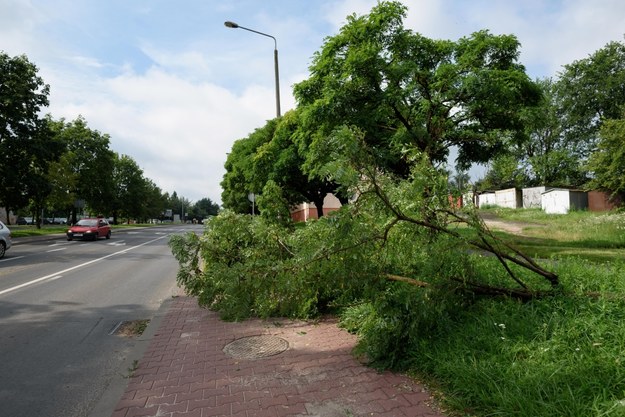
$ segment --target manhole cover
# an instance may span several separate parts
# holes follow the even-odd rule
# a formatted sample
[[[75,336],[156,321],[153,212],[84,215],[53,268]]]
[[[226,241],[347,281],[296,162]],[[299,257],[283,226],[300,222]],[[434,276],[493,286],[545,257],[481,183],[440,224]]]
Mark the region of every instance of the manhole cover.
[[[280,337],[268,335],[260,335],[241,338],[234,341],[225,346],[223,350],[229,356],[240,359],[252,359],[266,357],[276,355],[281,353],[288,349],[288,342]]]

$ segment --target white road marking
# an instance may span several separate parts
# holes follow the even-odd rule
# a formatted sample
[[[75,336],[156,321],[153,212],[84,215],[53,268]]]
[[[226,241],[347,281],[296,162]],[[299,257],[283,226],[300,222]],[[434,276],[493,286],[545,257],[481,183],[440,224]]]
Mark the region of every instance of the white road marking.
[[[6,258],[0,260],[0,264],[2,262],[8,262],[8,261],[20,259],[26,257],[24,256],[18,256],[14,257]]]
[[[138,245],[95,259],[66,269],[43,277],[38,278],[22,284],[0,291],[0,295],[6,294],[14,291],[34,284],[39,282],[53,278],[56,279],[61,278],[56,276],[58,276],[94,263],[114,256],[126,253],[132,250],[136,249],[164,238],[165,236],[156,238]],[[15,257],[10,259],[16,259]]]
[[[70,244],[68,241],[55,241],[54,243],[47,245],[50,247],[60,246],[64,246]]]

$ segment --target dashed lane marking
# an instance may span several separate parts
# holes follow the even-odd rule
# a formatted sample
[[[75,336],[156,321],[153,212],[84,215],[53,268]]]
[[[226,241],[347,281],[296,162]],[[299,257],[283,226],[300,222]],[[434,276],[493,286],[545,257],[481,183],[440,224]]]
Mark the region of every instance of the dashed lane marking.
[[[136,246],[130,247],[126,249],[83,263],[49,275],[44,276],[4,290],[0,291],[0,295],[6,294],[14,291],[34,284],[52,278],[56,278],[58,276],[94,263],[114,256],[126,253],[132,250],[136,249],[154,242],[164,238],[165,237],[159,237],[154,239],[150,240]]]

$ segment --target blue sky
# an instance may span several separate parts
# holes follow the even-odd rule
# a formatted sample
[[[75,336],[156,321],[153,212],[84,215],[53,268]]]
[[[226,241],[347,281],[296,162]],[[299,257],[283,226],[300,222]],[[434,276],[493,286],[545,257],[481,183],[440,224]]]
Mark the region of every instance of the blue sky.
[[[290,87],[307,77],[311,57],[322,45],[324,38],[336,34],[349,14],[365,14],[376,4],[375,0],[80,0],[0,0],[0,50],[12,56],[24,54],[39,68],[39,73],[51,88],[49,112],[55,119],[73,120],[81,114],[91,128],[110,135],[112,150],[132,157],[150,178],[165,192],[174,192],[192,201],[207,197],[219,203],[226,156],[235,140],[244,137],[275,116],[273,40],[241,29],[228,29],[223,25],[226,20],[275,36],[278,45],[282,114],[295,106]],[[520,60],[532,78],[555,77],[562,66],[587,56],[611,41],[624,41],[625,2],[621,0],[471,0],[405,0],[409,10],[405,26],[430,38],[456,40],[478,30],[487,29],[496,34],[515,34],[522,44]]]

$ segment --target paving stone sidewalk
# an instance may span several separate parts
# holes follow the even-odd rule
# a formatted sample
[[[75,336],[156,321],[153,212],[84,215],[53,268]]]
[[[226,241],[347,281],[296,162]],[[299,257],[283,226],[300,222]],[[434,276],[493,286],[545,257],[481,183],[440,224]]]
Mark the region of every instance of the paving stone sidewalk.
[[[313,323],[287,320],[252,320],[236,323],[221,321],[216,313],[200,308],[194,297],[179,297],[172,302],[111,417],[157,416],[162,417],[207,417],[211,416],[274,417],[292,416],[345,417],[369,416],[386,417],[445,417],[431,405],[433,400],[424,388],[407,377],[387,372],[380,373],[359,363],[351,354],[357,338],[338,327],[333,319]]]

